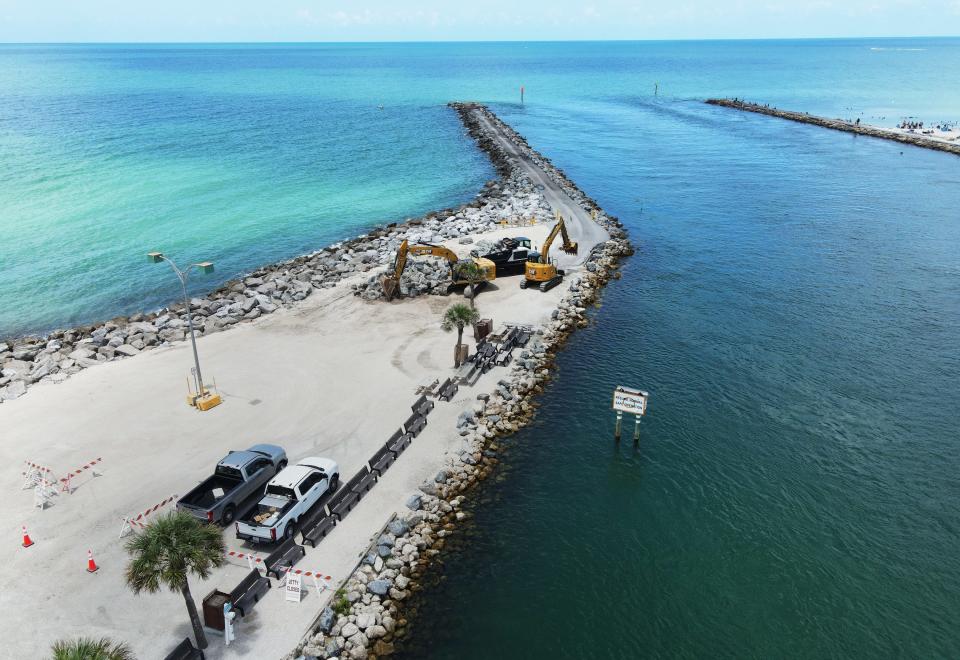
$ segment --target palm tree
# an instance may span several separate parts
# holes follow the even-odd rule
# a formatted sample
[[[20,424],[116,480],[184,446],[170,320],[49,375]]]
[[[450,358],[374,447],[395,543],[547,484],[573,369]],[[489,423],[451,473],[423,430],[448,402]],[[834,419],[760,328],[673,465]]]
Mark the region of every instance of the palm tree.
[[[475,308],[475,299],[477,292],[477,286],[486,281],[486,273],[475,261],[469,260],[464,260],[456,263],[454,275],[454,280],[466,281],[471,290],[471,294],[469,300],[471,308]]]
[[[208,578],[213,567],[218,567],[224,563],[224,545],[221,532],[217,527],[199,521],[185,512],[174,511],[159,517],[127,542],[126,548],[132,559],[126,568],[126,581],[135,594],[142,592],[157,593],[162,587],[181,592],[184,598],[199,649],[207,648],[207,643],[196,607],[189,588],[188,577],[192,574],[202,579]]]
[[[108,638],[95,639],[91,638],[80,638],[66,641],[62,640],[55,642],[52,647],[52,660],[135,660],[135,657],[126,643],[112,641]]]
[[[457,329],[457,351],[462,342],[463,331],[466,326],[475,324],[479,318],[479,314],[476,309],[470,307],[462,303],[455,303],[448,308],[445,313],[443,318],[442,325],[443,330],[448,332]],[[455,367],[459,367],[458,353],[455,353]]]

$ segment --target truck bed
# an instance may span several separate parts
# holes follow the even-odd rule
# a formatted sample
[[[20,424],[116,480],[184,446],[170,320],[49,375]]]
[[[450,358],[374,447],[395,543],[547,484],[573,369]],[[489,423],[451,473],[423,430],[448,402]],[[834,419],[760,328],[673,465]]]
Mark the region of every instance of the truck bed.
[[[296,504],[296,501],[291,499],[273,496],[267,496],[262,499],[249,511],[244,515],[240,522],[253,528],[260,527],[272,527],[285,516],[288,511]]]
[[[197,486],[180,500],[180,504],[201,509],[210,509],[226,496],[235,488],[242,483],[242,479],[221,475],[213,475]]]

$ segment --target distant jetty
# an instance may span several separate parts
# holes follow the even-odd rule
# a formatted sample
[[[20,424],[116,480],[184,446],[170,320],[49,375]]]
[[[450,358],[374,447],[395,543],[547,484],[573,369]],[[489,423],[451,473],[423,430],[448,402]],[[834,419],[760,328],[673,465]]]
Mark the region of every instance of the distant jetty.
[[[960,144],[894,129],[888,129],[837,119],[830,119],[799,112],[789,111],[735,99],[707,99],[705,103],[733,109],[757,113],[846,132],[895,141],[923,148],[937,150],[960,155]]]

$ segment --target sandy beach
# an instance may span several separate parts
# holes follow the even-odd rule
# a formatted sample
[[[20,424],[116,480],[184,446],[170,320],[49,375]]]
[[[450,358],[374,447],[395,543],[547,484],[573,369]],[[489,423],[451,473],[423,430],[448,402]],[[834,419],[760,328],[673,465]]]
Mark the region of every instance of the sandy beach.
[[[118,534],[123,516],[148,508],[172,494],[182,494],[207,475],[226,452],[262,442],[282,445],[292,460],[311,455],[329,456],[338,462],[344,475],[352,475],[407,417],[418,386],[453,375],[453,336],[440,330],[441,312],[457,299],[431,296],[394,303],[359,301],[343,286],[314,296],[295,310],[284,310],[260,322],[199,340],[204,367],[222,390],[226,403],[205,414],[184,405],[184,377],[192,356],[184,342],[142,356],[89,369],[60,385],[42,386],[16,402],[0,407],[0,425],[6,432],[0,451],[10,468],[4,473],[3,488],[13,494],[17,515],[8,520],[7,537],[17,538],[24,520],[36,545],[18,549],[2,569],[2,611],[32,612],[29,635],[15,617],[3,617],[5,633],[18,657],[27,657],[63,635],[107,635],[129,640],[142,658],[156,657],[154,649],[171,647],[190,632],[179,594],[133,596],[123,583],[126,554]],[[353,568],[370,539],[424,479],[437,471],[447,453],[461,449],[454,421],[478,393],[487,391],[504,374],[494,369],[450,403],[439,403],[428,426],[354,512],[299,564],[331,576],[336,584]],[[212,643],[207,657],[273,657],[292,643],[318,611],[321,599],[313,592],[299,605],[284,602],[281,590],[275,589],[239,627],[238,642],[225,653],[222,641]],[[478,307],[495,321],[539,325],[548,319],[564,289],[560,287],[546,293],[519,289],[517,277],[503,279],[477,296]],[[58,495],[45,511],[33,508],[33,491],[21,490],[20,466],[24,460],[66,468],[102,457],[95,476],[85,475],[76,481],[74,493]],[[218,569],[208,581],[191,584],[197,600],[214,588],[229,588],[248,571],[245,560]],[[92,576],[85,571],[86,549],[92,549],[101,570]],[[532,235],[541,242],[547,226],[497,232]],[[227,546],[245,552],[250,548],[234,538],[232,526],[224,531]]]

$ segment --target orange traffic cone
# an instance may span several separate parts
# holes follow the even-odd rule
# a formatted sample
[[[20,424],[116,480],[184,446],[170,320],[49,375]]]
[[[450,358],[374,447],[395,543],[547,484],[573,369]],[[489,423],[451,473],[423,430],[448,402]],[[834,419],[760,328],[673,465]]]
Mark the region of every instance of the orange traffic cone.
[[[96,572],[99,568],[95,562],[91,550],[88,550],[88,563],[87,572],[92,573]]]
[[[25,526],[26,525],[22,526],[23,534],[22,547],[27,548],[33,545],[35,543],[31,539],[29,535]]]

